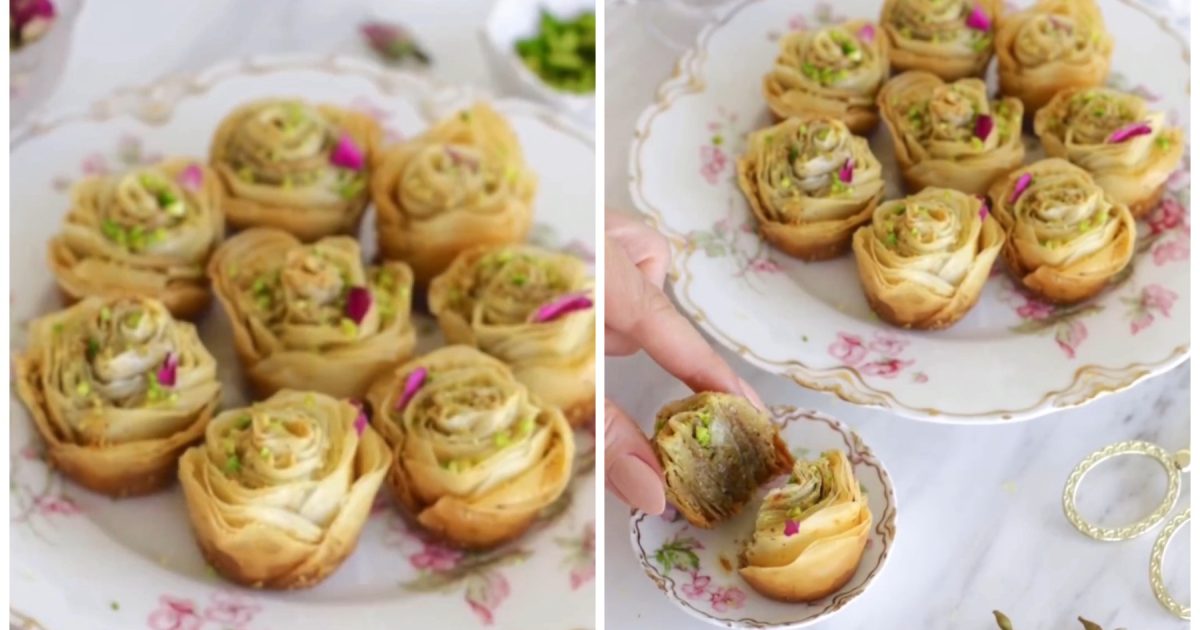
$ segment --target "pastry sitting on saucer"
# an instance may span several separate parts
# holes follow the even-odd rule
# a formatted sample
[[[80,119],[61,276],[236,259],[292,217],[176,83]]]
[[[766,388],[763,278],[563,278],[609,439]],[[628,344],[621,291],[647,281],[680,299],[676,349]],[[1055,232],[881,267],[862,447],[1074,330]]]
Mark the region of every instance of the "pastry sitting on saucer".
[[[757,489],[772,478],[791,469],[793,460],[776,426],[765,412],[759,410],[744,398],[729,394],[706,392],[667,404],[657,415],[656,430],[652,442],[665,474],[667,498],[692,525],[708,529],[736,515],[753,496]]]

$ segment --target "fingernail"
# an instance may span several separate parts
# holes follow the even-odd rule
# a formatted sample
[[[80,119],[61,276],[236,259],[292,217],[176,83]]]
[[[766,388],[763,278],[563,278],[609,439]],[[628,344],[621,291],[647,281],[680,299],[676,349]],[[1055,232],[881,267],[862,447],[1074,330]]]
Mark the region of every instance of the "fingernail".
[[[761,399],[752,387],[743,379],[739,378],[739,383],[742,394],[755,406],[762,411],[767,411],[767,408]]]
[[[634,455],[623,455],[606,470],[608,482],[612,484],[614,490],[631,505],[649,514],[656,515],[662,513],[665,508],[665,495],[662,481],[650,466]]]

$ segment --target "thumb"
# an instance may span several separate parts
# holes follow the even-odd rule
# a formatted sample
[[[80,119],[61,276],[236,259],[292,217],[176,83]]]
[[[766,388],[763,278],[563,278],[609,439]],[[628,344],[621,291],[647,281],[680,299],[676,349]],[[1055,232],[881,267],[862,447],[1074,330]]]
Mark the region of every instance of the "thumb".
[[[665,495],[661,468],[647,439],[635,422],[622,410],[606,398],[605,403],[605,475],[607,488],[622,501],[649,514],[661,514],[665,508]]]

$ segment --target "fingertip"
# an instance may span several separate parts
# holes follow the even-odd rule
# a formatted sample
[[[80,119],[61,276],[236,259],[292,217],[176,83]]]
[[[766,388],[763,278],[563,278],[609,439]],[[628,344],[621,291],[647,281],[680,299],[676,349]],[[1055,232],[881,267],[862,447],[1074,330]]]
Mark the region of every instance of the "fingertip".
[[[738,382],[741,394],[762,412],[769,412],[766,406],[755,390],[749,385],[749,383],[739,377]]]

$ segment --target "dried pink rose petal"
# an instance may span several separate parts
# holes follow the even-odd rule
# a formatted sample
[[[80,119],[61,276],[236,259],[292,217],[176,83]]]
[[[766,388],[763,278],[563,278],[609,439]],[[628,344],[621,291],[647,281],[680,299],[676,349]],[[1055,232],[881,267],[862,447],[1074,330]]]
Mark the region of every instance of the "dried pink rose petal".
[[[553,320],[571,312],[593,307],[593,302],[588,296],[580,294],[567,294],[539,307],[533,317],[533,322],[541,323]]]
[[[358,409],[358,415],[357,415],[353,425],[357,435],[360,437],[368,425],[369,422],[367,414],[365,409],[361,402],[356,400],[348,401]]]
[[[1110,143],[1120,143],[1134,137],[1150,134],[1153,130],[1146,122],[1138,122],[1126,125],[1115,130],[1109,137],[1107,141]]]
[[[857,33],[858,38],[862,41],[868,43],[872,43],[876,33],[875,28],[872,24],[868,23],[861,27]]]
[[[330,161],[337,166],[357,171],[362,169],[364,164],[364,157],[362,151],[349,134],[342,134],[339,138],[330,156]]]
[[[848,158],[839,170],[838,175],[839,180],[844,183],[849,183],[853,180],[854,167],[853,158]]]
[[[403,390],[401,396],[394,405],[395,411],[403,411],[407,405],[420,388],[424,385],[428,377],[428,370],[424,367],[420,367],[415,370],[406,378]]]
[[[161,385],[169,387],[173,387],[176,382],[178,359],[173,353],[168,353],[166,356],[162,365],[157,372],[156,376],[157,382]]]
[[[966,26],[972,29],[984,32],[990,31],[991,27],[991,21],[988,15],[980,5],[976,4],[972,9],[966,20]]]
[[[360,286],[356,286],[349,289],[346,298],[345,311],[345,315],[357,325],[361,323],[370,309],[372,302],[371,292],[367,288]]]
[[[785,521],[784,534],[785,536],[789,537],[797,534],[799,530],[799,523],[792,519],[788,519]]]
[[[979,212],[979,216],[981,220],[986,219],[990,212],[990,205],[989,200],[986,196],[982,195],[975,195],[981,202],[981,206]]]
[[[187,166],[177,177],[178,182],[183,188],[192,192],[198,192],[203,186],[204,175],[202,169],[198,164],[192,163]]]
[[[1032,175],[1029,173],[1023,173],[1017,180],[1013,190],[1008,199],[1008,203],[1011,204],[1016,203],[1025,190],[1029,187],[1032,182]]]
[[[975,121],[974,132],[975,137],[982,141],[986,141],[994,127],[994,119],[989,115],[984,114],[977,116],[976,121]]]

